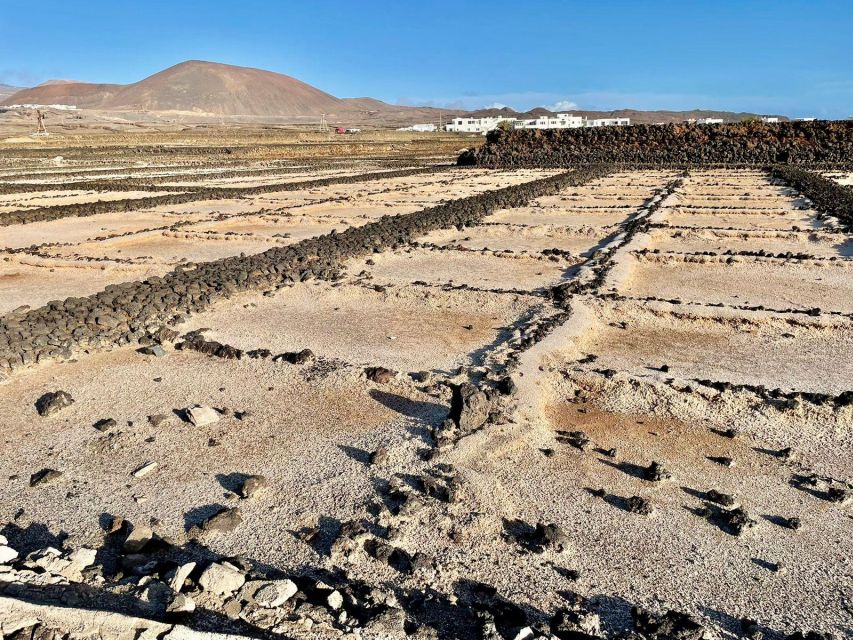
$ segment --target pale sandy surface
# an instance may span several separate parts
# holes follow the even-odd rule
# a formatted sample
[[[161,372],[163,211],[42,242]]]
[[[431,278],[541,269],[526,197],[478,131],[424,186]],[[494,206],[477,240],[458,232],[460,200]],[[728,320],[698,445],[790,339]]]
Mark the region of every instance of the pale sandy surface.
[[[772,254],[792,252],[822,257],[853,257],[853,242],[847,234],[812,232],[743,232],[716,230],[688,229],[675,230],[661,229],[654,232],[649,248],[663,251],[696,252],[754,251],[763,250]]]
[[[472,293],[436,290],[423,287],[393,288],[384,292],[353,285],[334,286],[318,283],[303,283],[268,296],[258,295],[241,297],[241,305],[225,304],[193,318],[190,328],[210,327],[205,336],[244,349],[268,348],[275,353],[310,348],[315,354],[359,365],[380,365],[403,371],[435,370],[445,372],[461,365],[479,364],[481,353],[506,340],[513,327],[541,305],[540,299],[517,295],[507,296],[482,292]]]
[[[244,349],[313,350],[317,360],[304,366],[263,359],[226,360],[171,348],[163,358],[143,357],[130,347],[76,356],[77,362],[49,363],[18,372],[0,384],[0,518],[25,529],[24,542],[44,531],[68,534],[67,545],[100,544],[102,514],[116,514],[136,522],[157,518],[161,532],[183,543],[185,531],[219,505],[240,506],[244,520],[234,531],[204,540],[214,553],[241,555],[293,574],[342,569],[354,580],[406,594],[434,593],[439,601],[454,597],[464,580],[485,581],[540,621],[564,603],[561,592],[588,596],[609,632],[625,631],[631,605],[689,610],[734,639],[741,616],[759,619],[768,640],[803,629],[850,634],[852,509],[791,485],[792,474],[814,472],[844,480],[853,478],[853,409],[798,401],[767,402],[748,391],[718,393],[695,383],[696,379],[836,394],[852,388],[853,325],[849,315],[743,311],[745,304],[851,313],[849,236],[833,231],[806,232],[823,224],[760,171],[692,171],[655,215],[649,233],[618,235],[657,191],[679,175],[674,172],[622,172],[517,210],[499,211],[479,226],[435,232],[417,240],[441,246],[435,250],[405,247],[348,262],[342,280],[236,295],[177,327]],[[423,176],[188,205],[93,219],[92,226],[131,235],[93,243],[82,219],[42,226],[46,243],[70,237],[56,261],[85,263],[85,269],[16,266],[45,258],[16,253],[0,265],[6,272],[9,308],[99,289],[104,284],[70,275],[103,273],[112,281],[131,280],[135,269],[164,269],[180,259],[208,259],[295,240],[347,222],[354,224],[547,174],[468,170],[443,176]],[[519,389],[498,401],[495,422],[425,458],[433,443],[427,431],[447,416],[450,394],[444,382],[497,380],[510,373]],[[409,553],[427,553],[432,567],[405,576],[359,552],[344,562],[298,539],[293,532],[319,524],[326,544],[341,521],[356,517]],[[561,311],[544,295],[549,287],[574,277],[595,248],[622,237],[603,285],[567,300],[565,323],[528,350],[518,345],[539,323]],[[459,498],[450,504],[427,498],[421,510],[406,516],[375,515],[386,481],[413,482],[413,477],[441,467],[459,479]],[[556,523],[568,534],[568,550],[528,553],[505,537],[505,519]],[[733,494],[757,524],[737,537],[696,513],[709,488]],[[209,427],[193,427],[176,416],[154,429],[146,417],[198,404],[251,412],[242,421],[228,415]],[[690,261],[680,253],[733,250],[789,251],[842,260],[771,260],[742,256],[727,264],[718,258]],[[230,492],[235,474],[266,474],[272,489],[256,499],[240,501]],[[44,391],[66,389],[77,401],[53,417],[38,418],[33,403]],[[656,484],[636,477],[653,460],[672,471],[672,480]],[[387,366],[400,372],[385,386],[364,379],[364,366]],[[46,466],[64,471],[60,480],[30,489],[28,476]],[[624,510],[624,498],[636,495],[650,499],[655,513],[644,517]],[[559,432],[578,430],[588,433],[594,445],[584,453],[566,443]],[[12,227],[9,248],[37,243],[35,230]],[[683,304],[611,299],[610,289],[630,297],[680,298]],[[160,463],[155,473],[139,480],[130,473],[148,460]],[[185,222],[175,231],[142,231],[164,219]],[[387,446],[389,462],[371,467],[366,454]],[[549,247],[569,250],[574,256],[553,261],[540,253]],[[797,533],[777,524],[780,516],[803,519]],[[109,416],[119,424],[105,434],[90,425]],[[305,639],[320,636],[293,624],[286,635]],[[415,383],[408,372],[431,370],[431,383]],[[788,463],[771,454],[788,445],[796,451]],[[83,257],[111,257],[107,273]],[[737,439],[722,438],[711,428],[739,430]],[[708,456],[731,456],[736,466],[723,467]],[[467,637],[439,625],[439,638]],[[647,248],[670,252],[654,258],[636,253]],[[139,215],[145,226],[123,224]],[[736,234],[712,230],[737,225]],[[703,213],[683,213],[697,203]]]

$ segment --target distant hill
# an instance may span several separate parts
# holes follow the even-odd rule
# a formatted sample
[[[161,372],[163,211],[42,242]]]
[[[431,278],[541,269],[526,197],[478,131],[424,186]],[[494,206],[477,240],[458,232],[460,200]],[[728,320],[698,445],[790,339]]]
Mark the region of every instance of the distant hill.
[[[379,127],[420,122],[438,122],[440,113],[445,122],[456,115],[530,117],[553,113],[541,107],[521,114],[508,108],[467,112],[418,107],[391,105],[371,97],[339,98],[289,76],[264,70],[202,61],[187,61],[164,70],[135,83],[125,85],[88,83],[69,80],[51,80],[36,87],[12,92],[13,88],[0,86],[0,104],[65,104],[93,110],[177,115],[184,119],[222,117],[308,119],[315,123],[323,113],[329,122],[363,123]],[[574,110],[574,114],[592,118],[613,117],[629,117],[633,123],[680,122],[689,118],[715,117],[728,121],[736,121],[755,114],[699,110],[687,111],[654,111],[620,110],[603,112]]]
[[[22,88],[4,84],[0,84],[0,101],[4,100],[8,97],[20,91]]]
[[[81,108],[117,111],[183,112],[209,116],[298,117],[316,117],[324,113],[331,115],[355,111],[394,111],[402,109],[371,98],[340,99],[289,76],[257,69],[200,61],[186,61],[130,85],[84,83],[69,81],[51,81],[40,86],[24,90],[6,98],[5,103],[70,104]]]
[[[606,118],[630,118],[632,124],[678,123],[690,119],[711,118],[722,119],[726,122],[736,122],[746,118],[754,118],[760,115],[772,115],[754,113],[705,110],[673,111],[658,110],[654,111],[646,111],[627,109],[608,111],[591,111],[574,109],[566,112],[593,119]],[[556,113],[541,107],[525,112],[519,112],[507,107],[499,109],[487,109],[479,110],[469,113],[474,117],[513,117],[521,119],[528,119]],[[784,121],[789,119],[784,116],[775,116]]]

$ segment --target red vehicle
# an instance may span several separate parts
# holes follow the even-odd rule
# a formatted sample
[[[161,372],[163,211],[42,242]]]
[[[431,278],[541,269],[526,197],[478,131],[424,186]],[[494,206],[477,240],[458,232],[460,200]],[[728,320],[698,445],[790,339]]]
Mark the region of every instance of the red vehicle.
[[[346,133],[346,129],[342,127],[338,127],[335,129],[335,133],[338,134],[344,134]]]

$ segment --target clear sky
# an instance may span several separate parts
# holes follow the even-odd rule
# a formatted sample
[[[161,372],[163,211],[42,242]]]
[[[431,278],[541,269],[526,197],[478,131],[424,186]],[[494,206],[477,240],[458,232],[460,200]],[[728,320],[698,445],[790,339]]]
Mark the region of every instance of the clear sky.
[[[523,109],[541,105],[565,108],[716,109],[837,118],[853,116],[853,0],[677,0],[591,0],[441,1],[303,0],[299,1],[219,0],[0,0],[0,83],[29,86],[54,78],[129,83],[189,58],[263,68],[291,75],[340,97],[372,96],[394,103],[474,108],[498,104]]]

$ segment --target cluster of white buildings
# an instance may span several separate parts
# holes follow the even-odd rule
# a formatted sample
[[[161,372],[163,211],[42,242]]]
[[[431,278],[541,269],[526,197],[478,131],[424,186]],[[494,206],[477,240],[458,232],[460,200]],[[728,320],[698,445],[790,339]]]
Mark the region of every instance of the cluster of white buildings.
[[[26,104],[18,104],[10,105],[6,108],[10,110],[19,109],[49,109],[69,111],[73,111],[77,110],[77,105],[53,104],[42,104],[28,103]]]
[[[497,116],[493,117],[461,117],[455,118],[446,125],[446,131],[451,132],[476,133],[486,133],[495,129],[504,122],[514,129],[558,129],[607,126],[625,126],[630,125],[630,118],[613,118],[591,119],[567,113],[559,113],[530,119],[520,119],[512,117]]]

